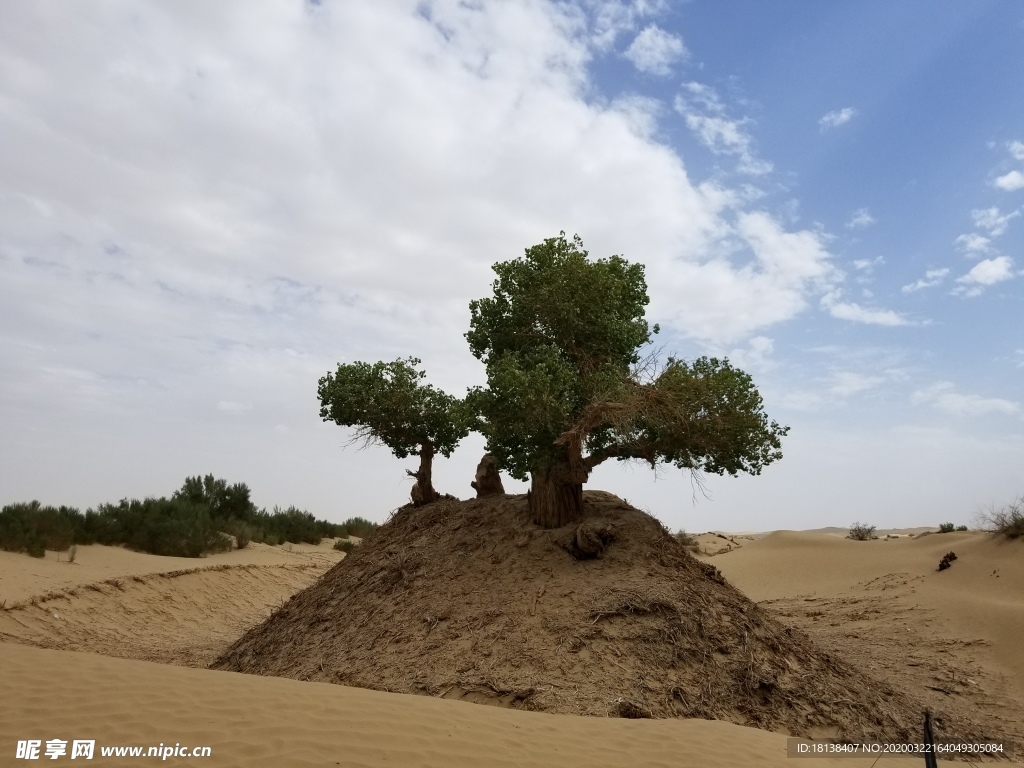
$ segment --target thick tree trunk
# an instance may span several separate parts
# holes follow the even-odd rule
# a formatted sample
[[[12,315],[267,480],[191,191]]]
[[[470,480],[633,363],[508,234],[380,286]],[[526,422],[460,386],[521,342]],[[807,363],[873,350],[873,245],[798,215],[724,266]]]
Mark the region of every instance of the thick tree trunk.
[[[420,457],[420,465],[417,472],[406,471],[411,476],[417,479],[411,493],[412,500],[415,506],[419,506],[431,503],[437,499],[438,495],[432,485],[432,461],[434,454],[434,447],[428,443],[421,446]]]
[[[574,476],[567,464],[556,464],[555,466],[531,472],[531,488],[528,495],[530,512],[534,523],[548,529],[559,527],[582,520],[582,478]]]

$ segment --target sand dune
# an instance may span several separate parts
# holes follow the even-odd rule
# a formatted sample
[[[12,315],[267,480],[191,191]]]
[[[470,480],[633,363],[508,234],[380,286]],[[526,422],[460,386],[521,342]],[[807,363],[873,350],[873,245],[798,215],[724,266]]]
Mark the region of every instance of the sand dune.
[[[326,540],[320,545],[297,544],[275,547],[250,542],[247,549],[209,555],[203,558],[161,557],[117,547],[94,545],[77,547],[74,563],[68,561],[68,553],[46,552],[45,558],[29,558],[23,554],[0,551],[0,604],[12,605],[36,595],[116,578],[223,565],[273,565],[306,562],[329,566],[341,559],[342,554],[332,549],[333,540]]]
[[[1024,743],[1024,540],[1009,540],[974,531],[896,539],[859,542],[819,533],[778,532],[713,558],[713,562],[734,585],[848,660],[878,671],[929,703],[981,714],[1003,734]],[[938,572],[939,559],[951,550],[958,556],[950,569]]]
[[[855,768],[908,766],[907,760],[839,759],[788,759],[785,736],[721,722],[698,720],[633,720],[541,714],[410,695],[393,694],[333,685],[183,668],[99,656],[6,645],[0,658],[0,678],[14,695],[0,699],[0,721],[5,725],[0,764],[13,764],[15,739],[94,738],[98,746],[175,744],[211,746],[211,758],[200,760],[170,759],[162,764],[254,768],[317,766],[438,766],[544,768],[643,766],[671,768],[775,766]]]
[[[0,552],[0,673],[6,695],[0,698],[0,765],[27,764],[14,758],[17,739],[95,739],[98,746],[204,745],[213,748],[208,759],[168,758],[166,765],[265,766],[567,766],[833,766],[890,768],[918,764],[904,759],[787,759],[785,736],[718,721],[587,718],[517,711],[455,701],[151,663],[140,658],[199,665],[288,595],[311,582],[341,556],[327,547],[260,548],[194,560],[155,557],[108,547],[81,547],[75,565]],[[996,735],[1024,738],[1024,541],[1001,541],[975,532],[856,543],[825,533],[777,532],[735,548],[710,559],[730,581],[784,621],[804,629],[817,642],[901,686],[986,716]],[[950,549],[959,555],[951,569],[937,573],[938,559]],[[97,760],[90,764],[130,764],[126,758]]]

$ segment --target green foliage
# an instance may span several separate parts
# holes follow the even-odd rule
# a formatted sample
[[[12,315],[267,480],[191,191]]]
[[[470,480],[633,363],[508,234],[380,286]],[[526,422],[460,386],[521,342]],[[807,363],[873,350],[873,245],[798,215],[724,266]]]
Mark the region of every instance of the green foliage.
[[[243,483],[237,483],[229,486],[226,480],[214,478],[211,473],[203,477],[187,477],[181,489],[172,493],[172,498],[186,501],[198,506],[205,506],[213,519],[224,520],[236,520],[251,522],[257,510],[250,500],[250,489]]]
[[[7,505],[0,509],[0,548],[10,551],[29,551],[34,553],[66,550],[74,542],[87,543],[88,537],[84,530],[84,518],[76,508],[43,506],[37,501]],[[40,558],[44,554],[34,554]]]
[[[961,532],[965,532],[969,530],[967,525],[961,525],[956,528],[956,531]]]
[[[865,541],[877,538],[875,535],[876,526],[855,522],[850,528],[847,538],[860,541]]]
[[[487,388],[473,388],[467,398],[467,407],[503,470],[524,481],[530,473],[566,462],[583,476],[607,458],[664,462],[697,471],[758,474],[765,465],[781,458],[781,439],[789,430],[764,416],[761,397],[747,374],[723,360],[703,357],[689,364],[671,357],[660,374],[653,375],[654,357],[641,358],[641,350],[660,329],[649,326],[644,316],[648,298],[643,265],[630,263],[618,256],[591,261],[578,236],[569,242],[563,234],[526,250],[524,258],[495,264],[494,296],[471,302],[471,327],[466,336],[473,354],[487,366]]]
[[[208,507],[182,498],[147,498],[142,500],[123,500],[116,504],[100,504],[97,511],[97,518],[102,520],[103,526],[97,537],[98,543],[111,545],[122,544],[130,548],[158,555],[186,557],[198,557],[209,552],[224,551],[230,547],[230,541],[213,527]]]
[[[470,330],[466,335],[472,353],[487,366],[487,389],[474,388],[467,399],[471,410],[482,418],[474,425],[488,438],[488,450],[495,454],[502,469],[521,481],[536,468],[553,462],[561,450],[554,444],[589,403],[606,396],[606,389],[615,388],[639,359],[637,351],[658,329],[648,327],[643,310],[649,302],[642,264],[631,265],[618,256],[591,262],[578,236],[568,242],[563,234],[526,250],[524,258],[494,264],[493,297],[472,301]]]
[[[766,465],[782,458],[781,439],[789,430],[768,419],[763,411],[762,399],[748,374],[732,366],[727,359],[700,357],[690,364],[670,357],[663,371],[647,387],[639,387],[625,399],[623,411],[610,414],[607,425],[595,430],[590,441],[592,455],[644,460],[653,465],[660,462],[671,463],[680,468],[734,476],[741,472],[758,475]]]
[[[253,539],[254,532],[253,526],[240,520],[233,519],[223,522],[218,527],[219,529],[235,538],[235,546],[240,550],[246,548]]]
[[[699,552],[699,544],[697,540],[693,535],[688,533],[684,530],[680,530],[674,535],[677,540],[681,544],[688,550],[694,553]]]
[[[385,444],[400,459],[419,453],[423,445],[431,445],[434,451],[448,457],[468,432],[458,400],[428,384],[421,383],[426,374],[416,368],[422,362],[415,357],[391,362],[339,364],[336,372],[327,374],[319,380],[318,394],[321,404],[320,416],[325,421],[332,421],[342,426],[355,427],[357,439]]]
[[[356,546],[355,543],[347,539],[339,539],[334,544],[334,549],[345,552],[346,554],[352,552]]]
[[[346,537],[353,536],[363,539],[367,537],[377,529],[379,525],[364,518],[356,516],[348,519],[339,525],[333,535]]]
[[[942,523],[939,527],[939,533],[947,533],[956,531],[956,526],[952,523]]]
[[[256,513],[254,525],[263,531],[265,538],[269,536],[279,542],[306,543],[319,544],[324,536],[334,536],[337,526],[323,521],[319,521],[310,513],[292,506],[282,510],[275,506],[273,512],[260,511]]]
[[[124,499],[116,504],[102,504],[83,513],[73,508],[43,506],[37,501],[7,505],[0,510],[0,548],[43,556],[46,549],[62,552],[74,544],[122,545],[152,554],[194,557],[229,549],[232,543],[226,534],[233,535],[240,550],[253,541],[276,545],[284,541],[318,543],[325,537],[348,535],[368,535],[377,525],[361,518],[352,518],[341,525],[317,519],[310,513],[293,507],[268,513],[252,505],[249,488],[241,483],[232,485],[208,475],[187,478],[182,488],[169,498]]]

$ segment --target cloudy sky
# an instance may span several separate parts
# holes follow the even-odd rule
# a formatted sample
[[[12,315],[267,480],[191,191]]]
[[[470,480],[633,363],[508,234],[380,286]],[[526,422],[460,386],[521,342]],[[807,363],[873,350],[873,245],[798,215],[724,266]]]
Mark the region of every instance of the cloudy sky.
[[[340,362],[419,356],[433,383],[457,395],[484,378],[465,341],[469,301],[489,294],[492,264],[562,231],[579,233],[593,256],[619,255],[645,264],[660,343],[680,356],[725,355],[755,376],[770,416],[792,427],[781,461],[756,478],[707,478],[705,495],[678,471],[602,465],[589,485],[618,493],[675,528],[733,530],[820,527],[862,521],[882,526],[971,522],[980,504],[1008,502],[1024,489],[1024,5],[1012,2],[933,0],[765,3],[758,0],[627,1],[281,0],[68,3],[34,0],[0,4],[0,503],[31,499],[85,507],[125,497],[169,494],[189,475],[209,473],[249,485],[260,506],[295,505],[332,520],[359,514],[379,521],[408,497],[407,465],[384,450],[345,448],[346,431],[319,420],[316,381]],[[483,442],[474,436],[435,469],[438,489],[466,497]]]

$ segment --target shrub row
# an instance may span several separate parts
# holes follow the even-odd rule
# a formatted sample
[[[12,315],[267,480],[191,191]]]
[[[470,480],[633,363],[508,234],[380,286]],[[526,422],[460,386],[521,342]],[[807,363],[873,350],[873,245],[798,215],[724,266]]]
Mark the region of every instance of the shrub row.
[[[249,488],[242,483],[230,485],[208,474],[205,478],[187,478],[182,488],[167,498],[125,499],[115,504],[102,504],[83,513],[72,507],[41,506],[38,501],[10,504],[0,509],[0,548],[42,557],[46,549],[62,551],[74,544],[122,545],[152,554],[195,557],[232,548],[231,535],[239,549],[253,541],[275,545],[285,542],[318,544],[323,537],[368,536],[378,525],[358,516],[339,524],[317,519],[310,513],[292,506],[267,512],[252,505]]]

